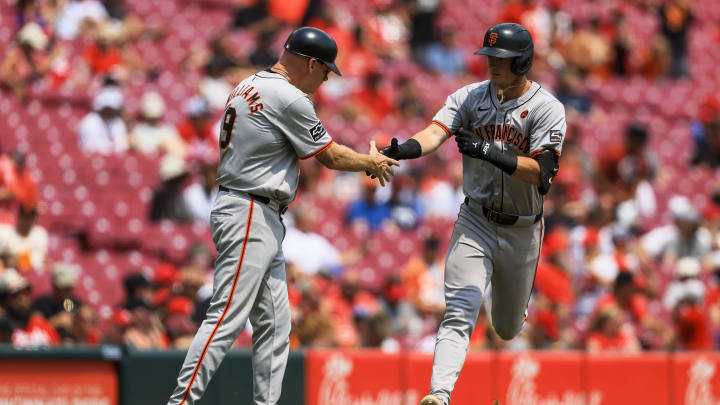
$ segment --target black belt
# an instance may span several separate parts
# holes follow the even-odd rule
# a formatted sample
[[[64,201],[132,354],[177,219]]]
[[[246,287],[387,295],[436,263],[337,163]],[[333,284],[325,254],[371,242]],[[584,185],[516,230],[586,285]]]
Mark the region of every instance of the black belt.
[[[270,198],[264,196],[258,195],[251,193],[241,193],[246,194],[250,197],[257,201],[267,205],[271,202]],[[219,185],[219,191],[222,191],[232,193],[240,193],[240,192],[228,188],[222,185]],[[287,205],[280,204],[278,207],[278,212],[283,215],[287,209]]]
[[[517,215],[509,214],[494,210],[483,206],[482,211],[488,221],[498,224],[498,225],[509,226],[515,225],[520,217]],[[538,222],[542,218],[543,214],[541,213],[535,215],[532,219],[533,224]],[[465,199],[465,204],[469,206],[469,199],[467,196]]]

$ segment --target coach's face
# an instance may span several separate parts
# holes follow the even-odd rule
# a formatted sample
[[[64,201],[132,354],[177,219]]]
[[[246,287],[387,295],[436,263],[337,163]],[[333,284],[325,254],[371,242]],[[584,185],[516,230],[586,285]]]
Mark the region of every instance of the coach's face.
[[[519,77],[512,73],[510,68],[512,60],[511,58],[500,58],[492,56],[488,56],[488,68],[490,75],[490,80],[493,85],[501,89],[512,85],[517,79]]]
[[[310,94],[316,92],[319,87],[324,81],[328,80],[328,76],[331,71],[328,67],[316,59],[308,59],[307,64],[307,73],[306,88],[302,90]]]

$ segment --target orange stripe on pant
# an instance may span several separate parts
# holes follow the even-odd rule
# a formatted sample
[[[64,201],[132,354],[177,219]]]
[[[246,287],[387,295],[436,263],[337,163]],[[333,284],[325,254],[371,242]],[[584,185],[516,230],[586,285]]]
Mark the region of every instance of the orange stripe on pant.
[[[218,329],[221,325],[231,304],[237,284],[241,270],[249,236],[252,220],[254,205],[254,199],[251,199],[245,236],[236,272],[233,281],[228,300],[225,306],[222,314],[207,341],[199,358],[190,381],[184,395],[180,405],[184,405],[190,393],[193,384],[205,355]]]

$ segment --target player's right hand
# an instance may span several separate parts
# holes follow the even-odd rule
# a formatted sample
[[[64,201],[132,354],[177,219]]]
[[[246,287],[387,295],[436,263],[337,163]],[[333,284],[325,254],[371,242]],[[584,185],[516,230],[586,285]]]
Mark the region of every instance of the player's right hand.
[[[390,145],[382,148],[378,151],[384,155],[397,160],[400,156],[400,151],[398,139],[393,137]]]
[[[371,175],[378,178],[382,187],[387,182],[389,182],[394,173],[392,166],[400,166],[398,161],[380,153],[376,147],[375,142],[371,140],[370,145],[370,155],[372,167],[368,170]]]

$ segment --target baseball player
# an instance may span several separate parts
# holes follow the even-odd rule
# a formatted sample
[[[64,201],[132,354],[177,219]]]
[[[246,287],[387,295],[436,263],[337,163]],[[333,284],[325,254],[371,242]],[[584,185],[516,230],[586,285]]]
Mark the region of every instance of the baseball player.
[[[340,73],[334,63],[337,53],[337,44],[327,33],[315,28],[304,27],[294,31],[287,40],[280,61],[269,69],[256,73],[239,83],[227,100],[219,141],[221,154],[218,172],[219,193],[212,209],[210,223],[214,242],[218,251],[214,276],[213,294],[206,316],[189,349],[168,405],[189,405],[201,398],[212,377],[249,318],[253,329],[253,405],[272,405],[278,402],[289,349],[290,315],[285,272],[285,263],[281,246],[285,231],[281,216],[296,195],[299,172],[299,159],[316,158],[329,169],[351,171],[370,171],[383,185],[392,175],[392,166],[399,162],[379,153],[372,145],[369,155],[361,154],[334,142],[319,120],[307,94],[312,93],[328,78],[329,72]]]
[[[531,35],[523,26],[512,23],[503,23],[492,27],[485,34],[483,48],[475,53],[488,56],[490,80],[468,85],[451,94],[430,125],[401,145],[394,138],[390,146],[383,148],[381,152],[396,159],[411,159],[432,153],[453,134],[463,158],[463,189],[466,196],[453,231],[445,268],[445,289],[446,311],[438,333],[435,349],[430,395],[422,399],[420,405],[446,405],[465,360],[469,339],[473,331],[488,283],[492,285],[490,312],[493,327],[502,339],[511,340],[522,328],[533,283],[543,235],[543,196],[547,193],[558,170],[559,157],[566,128],[564,107],[556,98],[538,84],[527,79],[526,74],[532,65],[533,45]]]

